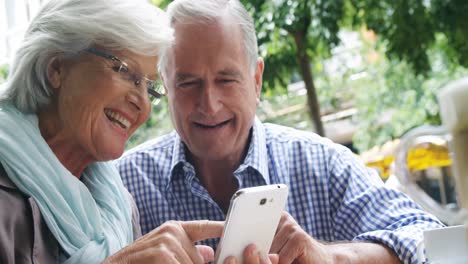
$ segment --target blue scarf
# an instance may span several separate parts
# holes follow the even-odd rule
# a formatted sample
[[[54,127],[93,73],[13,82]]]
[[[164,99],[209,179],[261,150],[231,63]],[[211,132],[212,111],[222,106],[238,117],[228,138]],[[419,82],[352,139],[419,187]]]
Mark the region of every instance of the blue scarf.
[[[65,263],[97,263],[129,244],[133,241],[133,236],[131,218],[132,210],[128,194],[123,185],[118,172],[111,162],[97,162],[90,165],[83,173],[81,181],[69,172],[60,162],[41,135],[39,130],[37,116],[33,114],[29,115],[24,114],[8,103],[2,102],[0,106],[0,161],[12,182],[24,193],[34,198],[48,227],[69,257]]]

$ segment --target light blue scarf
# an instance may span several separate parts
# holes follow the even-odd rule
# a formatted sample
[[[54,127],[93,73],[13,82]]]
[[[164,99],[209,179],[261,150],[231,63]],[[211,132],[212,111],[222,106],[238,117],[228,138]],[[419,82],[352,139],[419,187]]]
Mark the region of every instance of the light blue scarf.
[[[97,263],[129,244],[133,241],[131,217],[132,212],[129,197],[123,185],[117,170],[110,162],[97,162],[89,166],[83,173],[82,182],[74,176],[62,165],[43,138],[39,132],[37,115],[25,115],[8,103],[2,102],[0,106],[0,161],[12,182],[24,193],[34,198],[38,205],[47,225],[63,249],[71,257],[64,263]]]

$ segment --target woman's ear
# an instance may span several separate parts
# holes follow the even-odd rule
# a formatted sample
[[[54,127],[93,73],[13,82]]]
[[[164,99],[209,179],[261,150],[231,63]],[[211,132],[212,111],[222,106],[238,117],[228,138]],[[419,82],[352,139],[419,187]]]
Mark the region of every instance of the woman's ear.
[[[58,89],[61,85],[61,75],[62,71],[61,62],[58,58],[54,58],[49,61],[47,68],[47,74],[48,82],[50,83],[51,87],[51,88]]]

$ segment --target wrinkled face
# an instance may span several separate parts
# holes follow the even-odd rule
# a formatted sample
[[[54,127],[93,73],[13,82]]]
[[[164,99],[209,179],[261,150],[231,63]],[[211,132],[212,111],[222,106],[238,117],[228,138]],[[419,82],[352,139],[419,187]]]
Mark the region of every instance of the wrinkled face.
[[[228,16],[211,25],[175,24],[175,45],[168,53],[165,75],[163,80],[166,87],[171,117],[176,130],[193,155],[197,158],[207,160],[213,160],[240,159],[248,142],[249,132],[254,122],[256,107],[259,102],[263,69],[263,61],[259,59],[254,72],[247,58],[240,26],[234,24]]]
[[[101,161],[115,159],[123,153],[126,142],[136,129],[146,121],[150,112],[150,102],[145,85],[135,85],[132,81],[124,80],[116,69],[120,64],[99,56],[85,52],[77,60],[63,60],[49,64],[49,81],[56,93],[54,103],[57,110],[54,118],[55,130],[63,136],[70,142],[75,142],[77,151],[82,151],[97,161]],[[154,80],[157,76],[157,57],[147,57],[127,51],[113,51],[103,50],[127,63],[130,70],[144,75]]]

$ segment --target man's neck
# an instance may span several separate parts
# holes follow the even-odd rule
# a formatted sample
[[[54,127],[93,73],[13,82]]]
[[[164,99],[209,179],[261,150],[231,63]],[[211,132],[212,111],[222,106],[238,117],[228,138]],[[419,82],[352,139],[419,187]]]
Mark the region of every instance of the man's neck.
[[[232,152],[230,156],[211,158],[207,158],[207,156],[199,155],[195,155],[190,152],[188,148],[185,148],[188,159],[194,166],[197,176],[210,195],[218,204],[226,214],[229,207],[230,200],[232,196],[239,188],[238,180],[234,176],[235,170],[241,165],[244,160],[250,145],[252,129],[242,150]]]
[[[210,160],[204,160],[193,158],[191,161],[195,167],[196,173],[202,184],[206,188],[210,195],[218,204],[226,214],[228,209],[231,197],[239,187],[237,180],[234,176],[234,172],[240,164],[240,161]]]

